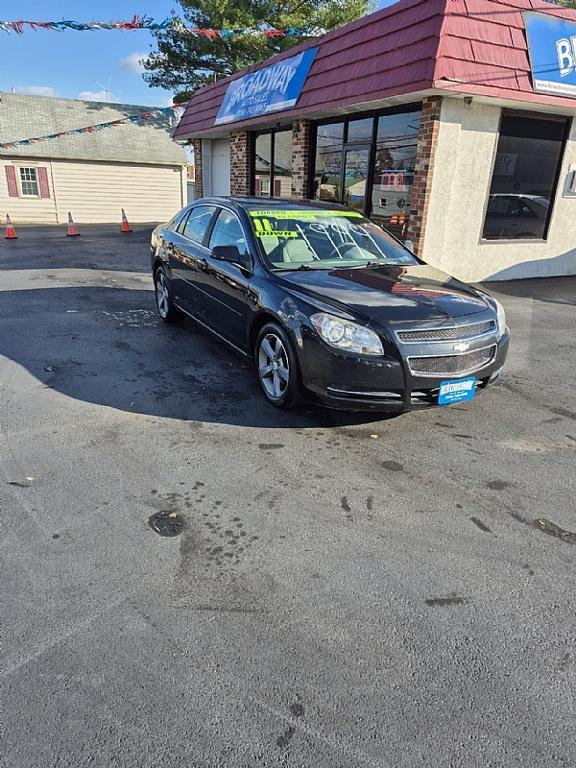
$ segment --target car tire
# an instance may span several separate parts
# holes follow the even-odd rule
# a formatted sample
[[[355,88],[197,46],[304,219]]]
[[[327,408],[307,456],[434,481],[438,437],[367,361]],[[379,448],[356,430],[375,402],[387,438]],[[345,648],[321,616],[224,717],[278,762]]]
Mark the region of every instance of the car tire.
[[[164,322],[171,323],[179,322],[182,318],[180,311],[174,306],[173,299],[173,295],[171,283],[164,268],[159,266],[154,274],[154,284],[157,310],[160,317]]]
[[[254,351],[254,360],[261,389],[269,402],[276,407],[283,409],[293,408],[300,404],[302,399],[302,392],[298,362],[293,346],[285,330],[278,324],[271,322],[264,325],[258,333]]]

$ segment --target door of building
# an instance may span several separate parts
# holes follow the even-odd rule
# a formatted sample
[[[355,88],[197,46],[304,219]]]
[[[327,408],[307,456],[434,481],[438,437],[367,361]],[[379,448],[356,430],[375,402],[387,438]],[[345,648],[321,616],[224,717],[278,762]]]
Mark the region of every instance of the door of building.
[[[230,195],[230,143],[229,139],[216,139],[212,141],[211,150],[211,195],[216,196],[226,196]]]

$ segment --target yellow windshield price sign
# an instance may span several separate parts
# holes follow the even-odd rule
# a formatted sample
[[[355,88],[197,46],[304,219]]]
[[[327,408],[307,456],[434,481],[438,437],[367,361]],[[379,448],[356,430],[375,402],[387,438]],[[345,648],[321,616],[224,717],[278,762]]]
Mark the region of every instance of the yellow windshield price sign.
[[[254,218],[254,227],[256,236],[260,238],[270,237],[287,238],[294,238],[298,237],[298,233],[296,231],[284,230],[275,230],[268,219],[264,218]]]
[[[268,217],[279,220],[309,221],[319,218],[332,217],[363,218],[362,214],[356,211],[338,210],[322,210],[316,209],[306,210],[296,209],[292,210],[288,209],[281,210],[255,210],[249,212],[250,216],[255,219],[264,218]]]

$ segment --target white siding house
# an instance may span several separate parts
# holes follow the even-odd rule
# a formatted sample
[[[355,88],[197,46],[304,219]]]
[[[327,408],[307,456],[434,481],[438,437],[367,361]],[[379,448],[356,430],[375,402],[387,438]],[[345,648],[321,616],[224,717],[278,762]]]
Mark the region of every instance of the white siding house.
[[[157,116],[92,132],[59,137],[51,140],[0,150],[0,215],[9,214],[14,223],[65,223],[69,210],[77,223],[119,222],[121,208],[125,209],[130,222],[156,222],[168,219],[187,202],[186,155],[184,149],[172,140],[172,131],[177,121],[169,115]],[[149,107],[58,99],[2,93],[0,97],[0,144],[99,124],[138,114],[149,113],[155,108]]]

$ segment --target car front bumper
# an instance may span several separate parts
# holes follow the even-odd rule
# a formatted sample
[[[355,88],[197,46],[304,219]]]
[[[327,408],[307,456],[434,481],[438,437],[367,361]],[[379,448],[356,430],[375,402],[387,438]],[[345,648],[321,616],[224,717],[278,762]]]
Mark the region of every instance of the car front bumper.
[[[371,357],[342,353],[329,347],[318,338],[309,333],[304,333],[298,340],[297,347],[303,387],[319,401],[329,407],[343,410],[400,412],[420,408],[437,406],[440,383],[447,380],[456,380],[475,376],[477,380],[476,393],[485,389],[498,381],[508,353],[509,335],[505,334],[501,339],[489,342],[497,348],[491,362],[475,372],[449,375],[413,375],[404,352],[396,351],[395,356]]]

